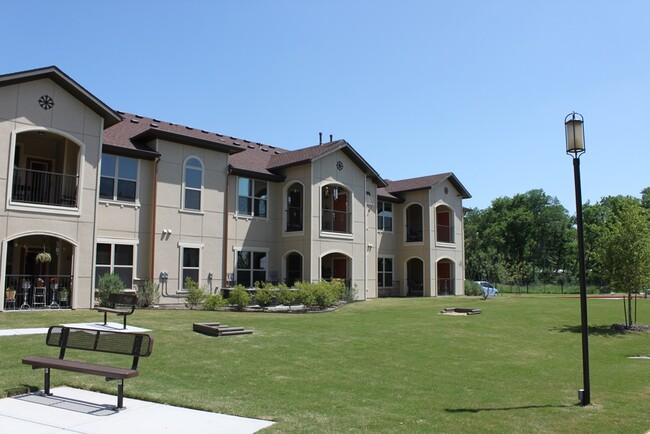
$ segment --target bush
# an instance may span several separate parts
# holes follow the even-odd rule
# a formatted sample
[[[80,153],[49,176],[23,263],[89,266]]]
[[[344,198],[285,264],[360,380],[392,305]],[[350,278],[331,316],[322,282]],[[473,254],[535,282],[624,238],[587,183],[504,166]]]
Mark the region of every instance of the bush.
[[[250,303],[252,298],[248,291],[240,283],[231,290],[228,298],[228,302],[236,308],[236,310],[243,311]]]
[[[203,305],[204,309],[210,311],[216,311],[228,305],[228,301],[223,298],[220,294],[212,294],[207,297]]]
[[[314,293],[308,285],[309,284],[300,283],[299,285],[297,282],[296,287],[299,288],[295,292],[295,299],[297,303],[302,304],[306,307],[312,306],[316,304],[316,299]]]
[[[125,286],[118,275],[113,273],[108,273],[103,275],[99,278],[98,287],[95,293],[96,297],[99,301],[100,307],[110,307],[108,300],[110,294],[115,293],[119,293],[123,292]]]
[[[483,294],[481,288],[479,284],[471,280],[466,279],[464,283],[464,291],[466,296],[482,296]]]
[[[205,293],[204,288],[199,287],[198,283],[194,281],[188,276],[185,281],[185,287],[187,294],[185,300],[186,307],[188,307],[192,310],[194,306],[202,304],[206,299],[207,295]]]
[[[266,287],[257,290],[255,298],[257,303],[262,307],[267,306],[271,304],[275,295],[276,290]]]
[[[345,285],[341,282],[329,282],[321,280],[320,282],[313,284],[312,289],[314,296],[316,305],[317,305],[321,308],[327,308],[336,305],[343,296],[345,291]]]
[[[295,302],[296,298],[295,292],[291,290],[284,284],[280,284],[277,296],[278,303],[287,306],[291,306]]]
[[[159,285],[147,280],[143,286],[137,289],[138,300],[140,307],[149,307],[153,305],[158,303],[160,298]]]

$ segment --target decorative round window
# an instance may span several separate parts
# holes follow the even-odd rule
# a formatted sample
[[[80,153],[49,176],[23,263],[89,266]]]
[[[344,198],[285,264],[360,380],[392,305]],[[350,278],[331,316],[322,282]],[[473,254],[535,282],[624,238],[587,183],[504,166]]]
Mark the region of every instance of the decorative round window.
[[[50,109],[54,106],[54,102],[52,98],[48,95],[47,94],[42,96],[41,96],[38,101],[39,105],[45,110],[49,110]]]
[[[344,166],[342,161],[337,161],[336,166],[339,171],[343,170],[343,168]]]
[[[448,187],[444,187],[444,193],[447,194],[448,194],[449,190]]]

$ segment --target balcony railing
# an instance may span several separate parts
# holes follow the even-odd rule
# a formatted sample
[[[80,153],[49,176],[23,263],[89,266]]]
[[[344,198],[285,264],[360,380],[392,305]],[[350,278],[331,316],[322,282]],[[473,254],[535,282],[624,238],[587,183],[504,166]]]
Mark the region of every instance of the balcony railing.
[[[14,300],[10,305],[7,301],[7,295],[5,295],[5,309],[10,310],[44,309],[59,308],[71,308],[70,302],[72,293],[71,283],[73,277],[69,275],[17,275],[7,275],[5,278],[5,294],[10,291],[15,291],[15,296]]]
[[[324,209],[322,211],[322,231],[326,232],[345,233],[351,233],[351,223],[350,225],[351,212]]]
[[[14,168],[13,183],[12,201],[17,202],[31,203],[76,208],[77,204],[78,176],[58,173],[20,168]]]
[[[437,278],[438,291],[438,295],[455,295],[454,279],[448,278]]]

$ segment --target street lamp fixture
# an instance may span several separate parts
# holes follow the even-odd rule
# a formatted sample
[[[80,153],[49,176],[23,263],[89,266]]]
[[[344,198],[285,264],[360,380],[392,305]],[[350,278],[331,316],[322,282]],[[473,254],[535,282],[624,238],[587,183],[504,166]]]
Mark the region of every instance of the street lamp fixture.
[[[578,246],[579,278],[580,284],[580,300],[582,344],[583,378],[583,389],[579,389],[579,395],[580,405],[584,406],[590,404],[590,386],[589,363],[588,336],[587,303],[585,266],[584,239],[581,190],[580,173],[580,156],[586,151],[584,138],[583,117],[579,113],[573,112],[565,117],[566,149],[566,153],[573,156],[574,175],[576,206],[576,215]]]

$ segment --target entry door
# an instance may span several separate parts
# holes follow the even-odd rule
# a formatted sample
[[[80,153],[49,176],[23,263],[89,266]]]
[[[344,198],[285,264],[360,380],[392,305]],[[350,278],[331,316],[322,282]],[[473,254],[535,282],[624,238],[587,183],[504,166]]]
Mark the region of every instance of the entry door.
[[[338,279],[347,280],[348,276],[347,271],[347,259],[343,258],[336,258],[338,259],[333,259],[332,263],[333,269],[333,278]]]

